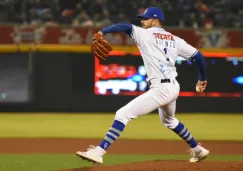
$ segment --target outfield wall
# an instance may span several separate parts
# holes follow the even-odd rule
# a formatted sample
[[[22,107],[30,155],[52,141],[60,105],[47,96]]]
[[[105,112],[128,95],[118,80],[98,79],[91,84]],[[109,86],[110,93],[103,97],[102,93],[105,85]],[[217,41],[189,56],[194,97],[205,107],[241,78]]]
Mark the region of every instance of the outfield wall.
[[[82,52],[79,48],[71,50],[59,47],[59,52],[46,48],[45,50],[26,46],[20,46],[16,49],[12,46],[0,47],[2,63],[1,70],[2,75],[1,84],[7,83],[2,89],[0,103],[1,111],[31,111],[84,112],[114,112],[137,96],[135,95],[98,95],[94,93],[95,81],[95,58],[87,50]],[[177,68],[179,73],[178,80],[181,85],[181,91],[183,92],[178,99],[177,106],[177,112],[226,112],[234,113],[243,112],[242,103],[243,105],[242,89],[242,85],[236,85],[231,82],[231,77],[239,75],[243,75],[243,67],[240,54],[243,50],[231,51],[226,51],[222,54],[216,53],[210,54],[206,51],[204,51],[208,64],[210,65],[208,69],[209,81],[207,92],[203,95],[195,94],[194,90],[197,77],[197,69],[194,65],[184,64],[178,64]],[[231,60],[232,65],[226,62],[227,55],[230,56],[230,52],[238,55],[236,62]],[[121,57],[121,51],[117,54],[112,54],[124,59],[131,57],[131,54],[125,54]],[[138,54],[134,54],[139,59]],[[13,60],[9,62],[8,59]]]

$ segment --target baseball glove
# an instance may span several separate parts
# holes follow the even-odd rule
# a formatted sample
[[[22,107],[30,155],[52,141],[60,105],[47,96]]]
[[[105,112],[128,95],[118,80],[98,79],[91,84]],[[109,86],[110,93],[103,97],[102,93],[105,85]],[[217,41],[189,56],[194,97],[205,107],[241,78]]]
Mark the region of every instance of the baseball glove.
[[[95,57],[96,57],[100,60],[106,60],[110,51],[112,51],[112,48],[110,44],[104,39],[103,35],[99,34],[100,33],[95,33],[93,37],[93,41],[91,45],[91,50]]]

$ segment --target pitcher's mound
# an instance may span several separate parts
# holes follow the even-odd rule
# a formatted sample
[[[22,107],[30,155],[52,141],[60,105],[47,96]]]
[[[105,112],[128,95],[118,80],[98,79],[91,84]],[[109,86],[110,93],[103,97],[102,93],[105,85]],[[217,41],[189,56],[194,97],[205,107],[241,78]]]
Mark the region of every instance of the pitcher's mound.
[[[124,164],[108,166],[98,166],[90,168],[80,168],[65,170],[66,171],[243,171],[243,162],[238,162],[208,161],[204,161],[197,163],[190,163],[187,161],[169,160],[165,160],[167,161],[154,161],[140,162],[129,164]]]

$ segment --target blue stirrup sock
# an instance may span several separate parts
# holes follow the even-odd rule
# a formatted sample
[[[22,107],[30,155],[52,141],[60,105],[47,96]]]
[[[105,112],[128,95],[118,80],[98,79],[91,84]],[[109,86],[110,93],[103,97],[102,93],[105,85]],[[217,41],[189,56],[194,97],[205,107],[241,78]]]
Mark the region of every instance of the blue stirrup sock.
[[[105,137],[102,142],[101,142],[99,146],[103,149],[105,150],[109,148],[112,143],[117,139],[118,139],[120,135],[123,131],[125,127],[125,126],[122,122],[115,120],[113,123],[113,124],[111,127],[108,131]],[[180,122],[179,123],[176,127],[177,128],[172,129],[172,130],[189,144],[191,148],[195,148],[198,144],[194,139],[191,134],[189,130]]]
[[[191,134],[189,130],[180,122],[179,123],[176,127],[177,128],[171,129],[184,140],[189,144],[191,148],[195,148],[198,144],[194,139]]]
[[[123,130],[124,130],[125,126],[122,122],[115,120],[113,123],[113,124],[107,133],[104,139],[100,144],[99,146],[103,149],[105,150],[119,137]]]

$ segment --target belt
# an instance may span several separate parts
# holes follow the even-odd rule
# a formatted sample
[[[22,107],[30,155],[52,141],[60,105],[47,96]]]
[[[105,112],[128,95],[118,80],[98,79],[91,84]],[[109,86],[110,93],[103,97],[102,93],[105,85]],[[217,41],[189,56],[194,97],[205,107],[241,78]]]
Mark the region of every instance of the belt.
[[[152,83],[170,83],[171,81],[171,79],[163,79],[159,80],[153,80],[147,82],[149,83],[147,84],[152,85]]]

